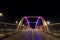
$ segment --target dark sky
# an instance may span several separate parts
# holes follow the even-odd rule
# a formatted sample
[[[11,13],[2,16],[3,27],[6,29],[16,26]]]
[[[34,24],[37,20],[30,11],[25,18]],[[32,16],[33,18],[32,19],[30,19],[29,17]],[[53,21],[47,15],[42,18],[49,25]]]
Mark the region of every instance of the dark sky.
[[[42,1],[35,2],[37,1],[32,1],[30,2],[31,1],[27,2],[13,1],[1,1],[0,4],[0,12],[2,12],[4,16],[2,17],[0,17],[0,21],[9,22],[13,23],[17,20],[18,21],[22,18],[20,17],[27,16],[38,16],[36,15],[41,16],[45,18],[45,20],[50,20],[52,22],[60,22],[60,6],[58,1],[51,1],[53,2],[49,1],[48,2],[44,1],[40,2]]]

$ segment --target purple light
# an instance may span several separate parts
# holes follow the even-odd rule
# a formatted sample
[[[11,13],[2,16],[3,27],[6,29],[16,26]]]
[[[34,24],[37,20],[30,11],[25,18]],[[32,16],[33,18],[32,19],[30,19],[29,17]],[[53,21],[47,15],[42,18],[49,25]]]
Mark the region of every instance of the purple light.
[[[27,23],[28,21],[28,26],[30,26],[28,20]]]
[[[30,26],[29,23],[28,19],[26,18],[28,17],[24,17],[26,20],[28,24],[28,26]]]
[[[42,16],[36,16],[33,18],[38,18],[36,22],[36,25],[35,26],[37,27],[38,22],[41,17]],[[28,26],[30,26],[29,22],[27,18],[29,18],[29,16],[24,16],[24,17],[26,20],[28,24]]]
[[[27,16],[23,17],[26,18],[27,18]]]
[[[38,18],[36,22],[36,27],[38,23],[38,20],[42,17],[38,16],[37,15]]]
[[[37,17],[40,18],[42,17]]]
[[[37,18],[36,25],[37,27],[38,20]]]

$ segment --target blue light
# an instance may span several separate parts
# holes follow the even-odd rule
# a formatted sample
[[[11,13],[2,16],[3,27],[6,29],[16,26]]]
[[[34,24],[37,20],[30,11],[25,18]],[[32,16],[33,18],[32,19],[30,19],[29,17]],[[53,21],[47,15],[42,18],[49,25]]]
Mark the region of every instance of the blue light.
[[[40,40],[40,38],[38,34],[36,32],[35,36],[35,40]]]

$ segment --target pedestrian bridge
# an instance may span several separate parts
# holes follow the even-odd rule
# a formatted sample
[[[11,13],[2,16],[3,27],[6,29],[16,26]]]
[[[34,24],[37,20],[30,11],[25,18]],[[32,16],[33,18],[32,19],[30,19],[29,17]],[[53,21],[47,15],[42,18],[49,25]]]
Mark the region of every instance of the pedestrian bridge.
[[[46,23],[46,22],[43,17],[39,16],[26,16],[22,17],[22,18],[19,23],[17,28],[17,32],[23,29],[38,29],[44,31],[49,31],[49,29]]]

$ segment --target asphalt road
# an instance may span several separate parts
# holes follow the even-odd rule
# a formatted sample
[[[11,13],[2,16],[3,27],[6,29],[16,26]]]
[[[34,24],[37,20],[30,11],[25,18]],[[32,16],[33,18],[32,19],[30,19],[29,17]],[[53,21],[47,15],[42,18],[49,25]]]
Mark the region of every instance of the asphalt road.
[[[35,29],[30,29],[32,30],[23,30],[17,33],[12,36],[9,37],[3,40],[60,40],[60,39],[57,38],[53,36],[43,32]]]

